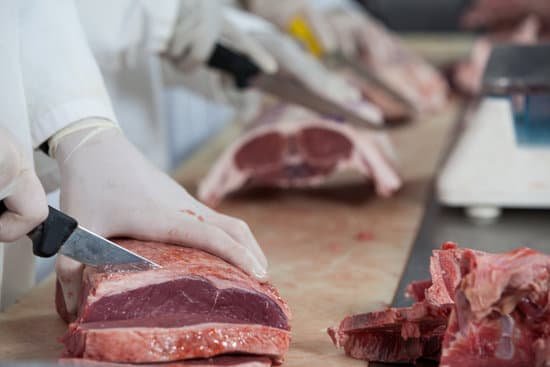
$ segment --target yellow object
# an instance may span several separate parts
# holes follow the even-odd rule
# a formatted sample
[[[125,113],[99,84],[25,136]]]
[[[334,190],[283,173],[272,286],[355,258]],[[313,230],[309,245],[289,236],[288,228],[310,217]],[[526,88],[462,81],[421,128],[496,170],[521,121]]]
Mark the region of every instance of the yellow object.
[[[297,15],[292,18],[289,23],[287,28],[287,32],[296,39],[301,42],[312,55],[319,58],[323,56],[324,51],[322,46],[320,42],[309,25],[307,20],[301,15]]]

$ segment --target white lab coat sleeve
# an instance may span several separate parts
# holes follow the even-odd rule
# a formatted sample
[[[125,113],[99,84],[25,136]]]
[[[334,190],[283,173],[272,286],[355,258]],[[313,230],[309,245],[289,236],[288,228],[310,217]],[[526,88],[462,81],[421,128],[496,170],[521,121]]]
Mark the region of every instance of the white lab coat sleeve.
[[[74,122],[90,117],[101,118],[115,121],[114,113],[99,70],[85,40],[75,7],[71,0],[57,0],[54,7],[50,1],[36,0],[19,0],[19,21],[21,45],[20,52],[22,76],[34,148],[38,146],[58,131]]]
[[[178,15],[181,0],[119,0],[115,1],[109,0],[75,0],[81,22],[93,52],[102,68],[115,70],[134,66],[139,64],[139,59],[145,51],[151,54],[159,54],[166,50],[173,34]]]
[[[30,131],[23,87],[19,56],[19,33],[17,23],[17,0],[9,0],[1,3],[0,12],[0,48],[1,52],[0,63],[0,126],[10,131],[17,140],[26,154],[31,155],[32,148],[30,136]]]
[[[19,55],[19,34],[17,22],[17,8],[18,0],[6,0],[0,2],[0,126],[10,131],[17,140],[28,160],[32,160],[32,147],[20,66]],[[34,257],[31,250],[30,240],[26,237],[13,244],[0,243],[0,311],[12,303],[34,285]]]

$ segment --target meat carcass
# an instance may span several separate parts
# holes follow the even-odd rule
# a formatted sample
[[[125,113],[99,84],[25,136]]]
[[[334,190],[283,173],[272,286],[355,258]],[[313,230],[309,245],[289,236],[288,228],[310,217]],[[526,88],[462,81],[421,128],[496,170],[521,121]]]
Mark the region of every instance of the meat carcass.
[[[133,366],[146,367],[221,367],[268,367],[272,366],[272,360],[266,357],[238,355],[232,355],[230,356],[223,356],[205,359],[173,362],[169,362],[160,364],[132,364],[97,361],[86,359],[65,358],[58,361],[58,365],[64,366],[81,367],[129,367]]]
[[[236,267],[214,256],[199,250],[163,244],[120,239],[119,244],[159,264],[161,268],[135,271],[114,267],[101,269],[86,267],[83,275],[82,296],[77,315],[62,340],[66,347],[65,356],[118,363],[153,363],[212,357],[229,354],[246,354],[269,357],[275,363],[281,362],[289,346],[290,338],[289,309],[273,286],[258,282]],[[66,311],[62,295],[58,284],[56,303],[59,314],[66,320],[72,318]]]
[[[502,254],[492,254],[460,248],[448,242],[439,250],[435,250],[430,261],[431,280],[414,282],[408,287],[407,292],[416,302],[413,306],[399,309],[392,308],[371,313],[346,317],[337,328],[330,328],[328,332],[336,346],[343,347],[347,354],[355,358],[385,362],[414,362],[421,358],[436,359],[441,355],[441,366],[450,367],[466,366],[477,367],[502,366],[548,366],[550,362],[548,351],[550,334],[550,256],[525,248]]]
[[[267,186],[287,188],[294,187],[313,187],[323,184],[331,174],[344,170],[353,170],[373,179],[377,192],[382,196],[389,196],[401,186],[401,181],[393,166],[394,155],[389,142],[384,135],[377,135],[343,124],[317,116],[297,107],[279,106],[262,117],[261,123],[244,134],[224,152],[201,183],[198,190],[198,197],[210,205],[216,205],[224,196],[245,186]]]

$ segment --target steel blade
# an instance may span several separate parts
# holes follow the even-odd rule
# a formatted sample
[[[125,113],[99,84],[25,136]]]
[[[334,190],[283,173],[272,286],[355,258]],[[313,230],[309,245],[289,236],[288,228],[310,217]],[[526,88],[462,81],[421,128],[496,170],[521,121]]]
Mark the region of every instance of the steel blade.
[[[252,81],[252,86],[257,88],[282,100],[294,104],[300,105],[326,116],[344,120],[350,123],[371,129],[379,130],[384,128],[383,124],[368,119],[363,117],[351,110],[315,93],[298,82],[280,74],[270,75],[265,75],[261,74]]]
[[[133,252],[126,249],[121,246],[79,226],[74,231],[61,248],[59,252],[60,253],[82,263],[92,266],[118,265],[123,264],[134,264],[138,266],[151,267],[159,267],[157,264]]]

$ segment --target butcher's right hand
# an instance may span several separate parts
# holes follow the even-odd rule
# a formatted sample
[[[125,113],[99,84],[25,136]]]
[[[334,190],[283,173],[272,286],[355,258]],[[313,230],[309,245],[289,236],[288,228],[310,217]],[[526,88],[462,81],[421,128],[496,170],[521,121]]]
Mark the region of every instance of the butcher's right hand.
[[[72,126],[57,134],[50,142],[52,153],[60,166],[61,180],[60,204],[63,211],[77,219],[81,225],[104,237],[124,237],[194,247],[214,254],[238,266],[261,281],[267,277],[267,261],[254,236],[245,222],[216,212],[197,201],[172,179],[149,163],[125,137],[117,126],[107,121],[87,120]],[[68,312],[74,314],[79,296],[83,265],[65,257],[59,257],[56,270],[62,287]]]
[[[33,166],[31,152],[25,152],[10,132],[0,127],[0,199],[8,210],[0,215],[0,242],[13,242],[25,235],[46,219],[48,212],[46,196],[43,188],[37,177]]]
[[[366,119],[378,124],[383,124],[382,114],[378,107],[363,98],[362,92],[345,78],[328,69],[320,62],[301,48],[293,39],[279,31],[268,22],[254,15],[230,8],[225,10],[226,19],[258,42],[269,51],[278,64],[280,72],[289,76],[293,79],[300,81],[303,85],[314,93],[352,110],[357,114]]]

